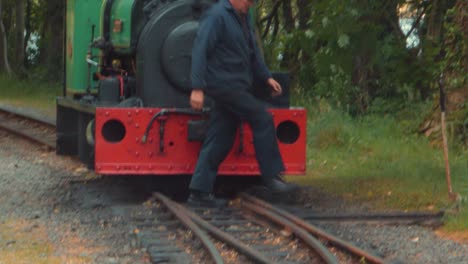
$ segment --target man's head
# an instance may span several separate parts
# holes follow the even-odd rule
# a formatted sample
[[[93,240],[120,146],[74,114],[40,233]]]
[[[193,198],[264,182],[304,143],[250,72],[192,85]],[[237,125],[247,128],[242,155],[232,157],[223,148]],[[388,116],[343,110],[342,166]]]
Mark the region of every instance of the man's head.
[[[250,7],[253,6],[254,2],[254,0],[230,0],[231,3],[235,10],[241,14],[247,14]]]

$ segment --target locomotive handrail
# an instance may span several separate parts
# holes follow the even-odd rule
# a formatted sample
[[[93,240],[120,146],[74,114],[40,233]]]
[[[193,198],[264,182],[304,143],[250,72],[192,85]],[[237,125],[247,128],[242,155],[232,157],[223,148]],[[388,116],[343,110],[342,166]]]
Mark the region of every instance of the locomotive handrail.
[[[169,109],[165,108],[167,109],[163,109],[154,115],[148,124],[145,130],[145,132],[141,140],[141,141],[144,145],[146,143],[149,132],[150,131],[153,124],[157,118],[170,114],[182,114],[187,115],[200,116],[205,115],[211,111],[211,109],[209,108],[204,108],[200,111],[195,110],[190,108],[173,108]]]
[[[89,56],[86,57],[86,62],[90,65],[97,67],[99,66],[98,62],[91,60]]]

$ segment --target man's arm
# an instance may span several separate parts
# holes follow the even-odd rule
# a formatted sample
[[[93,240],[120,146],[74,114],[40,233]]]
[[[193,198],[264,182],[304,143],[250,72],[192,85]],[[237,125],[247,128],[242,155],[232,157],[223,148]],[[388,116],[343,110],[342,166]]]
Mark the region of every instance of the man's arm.
[[[265,63],[258,47],[255,35],[253,31],[251,31],[252,39],[254,50],[253,70],[255,75],[261,80],[265,82],[270,78],[272,77],[272,75],[268,69]]]
[[[265,63],[263,57],[257,44],[255,32],[251,29],[251,38],[253,43],[254,51],[253,69],[254,75],[260,80],[266,83],[272,90],[272,96],[277,96],[282,94],[282,88],[280,84],[276,80],[272,78],[272,75]]]
[[[272,90],[272,96],[278,96],[282,94],[282,88],[280,84],[274,79],[273,80],[272,75],[268,69],[264,61],[257,44],[256,41],[253,41],[254,50],[254,54],[253,69],[254,73],[259,79],[260,80],[264,81]],[[255,36],[253,32],[252,33],[252,40],[254,40]]]
[[[190,101],[191,106],[196,110],[200,110],[203,108],[204,100],[204,90],[206,87],[206,79],[207,61],[209,54],[215,47],[220,35],[222,24],[221,17],[212,15],[208,14],[203,17],[200,23],[197,35],[195,39],[193,48],[192,49],[192,54],[191,75],[192,91]]]

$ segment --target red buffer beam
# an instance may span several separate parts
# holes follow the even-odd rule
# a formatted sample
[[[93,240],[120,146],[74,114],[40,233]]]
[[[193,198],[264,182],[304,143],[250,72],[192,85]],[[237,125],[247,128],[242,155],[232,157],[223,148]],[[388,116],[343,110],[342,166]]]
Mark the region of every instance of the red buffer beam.
[[[98,174],[121,175],[169,175],[192,174],[194,169],[201,146],[201,141],[189,141],[189,122],[208,119],[208,115],[198,115],[173,112],[169,109],[153,108],[97,108],[95,126],[95,169]],[[292,175],[304,175],[306,168],[306,126],[307,118],[305,108],[292,108],[290,109],[270,109],[274,120],[279,146],[286,168],[285,174]],[[248,124],[244,123],[242,129],[238,129],[235,142],[225,161],[220,165],[219,175],[240,175],[251,176],[260,174],[254,151],[252,133]],[[146,138],[145,133],[152,119],[154,120],[149,128]],[[160,115],[162,110],[166,114]]]

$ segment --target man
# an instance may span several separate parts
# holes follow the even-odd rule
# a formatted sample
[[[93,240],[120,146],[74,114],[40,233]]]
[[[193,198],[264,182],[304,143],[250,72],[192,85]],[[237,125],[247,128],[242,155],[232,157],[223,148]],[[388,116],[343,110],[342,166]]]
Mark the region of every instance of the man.
[[[287,193],[298,189],[295,185],[285,183],[280,177],[281,173],[285,170],[276,139],[274,123],[271,115],[267,110],[264,103],[255,98],[250,91],[254,79],[265,82],[272,90],[272,95],[276,96],[282,94],[282,89],[279,83],[273,79],[259,52],[251,25],[248,11],[253,4],[254,0],[221,0],[205,13],[201,20],[199,29],[192,52],[192,90],[190,101],[192,108],[200,110],[204,107],[205,93],[213,99],[215,104],[210,115],[210,123],[190,185],[191,192],[188,203],[203,206],[221,206],[225,204],[224,200],[213,198],[212,191],[219,165],[225,158],[232,147],[237,129],[241,121],[247,121],[252,129],[256,156],[262,175],[262,180],[266,188],[275,193]]]

